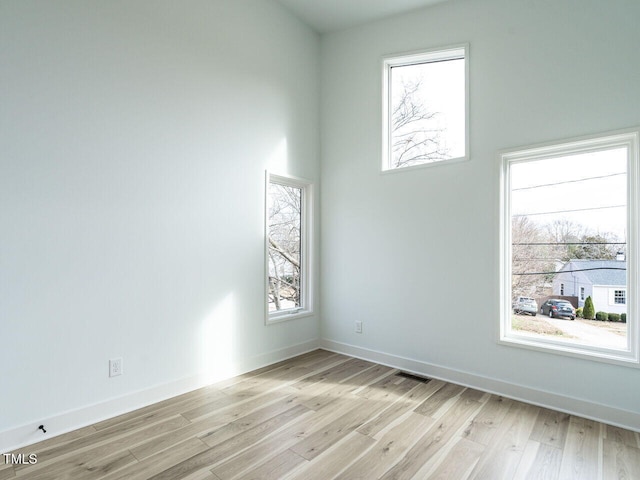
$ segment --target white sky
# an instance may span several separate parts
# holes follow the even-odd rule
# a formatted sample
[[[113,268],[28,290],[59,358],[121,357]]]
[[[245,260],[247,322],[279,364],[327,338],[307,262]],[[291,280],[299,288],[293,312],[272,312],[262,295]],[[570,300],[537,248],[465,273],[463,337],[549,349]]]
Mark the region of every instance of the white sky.
[[[397,67],[392,67],[392,93],[402,93],[403,82],[413,82],[420,78],[422,81],[419,98],[422,99],[428,112],[438,112],[437,118],[438,126],[444,130],[442,137],[445,145],[449,150],[450,158],[464,157],[465,151],[465,64],[464,59],[451,60]]]
[[[599,152],[585,153],[529,162],[511,164],[511,195],[512,215],[523,214],[529,215],[531,220],[541,224],[550,223],[555,220],[565,219],[584,226],[592,233],[612,232],[623,242],[626,237],[627,165],[627,148],[620,148]],[[547,212],[557,212],[561,210],[578,210],[590,208],[597,209],[572,212],[540,214]],[[619,205],[625,206],[614,208],[601,208]]]

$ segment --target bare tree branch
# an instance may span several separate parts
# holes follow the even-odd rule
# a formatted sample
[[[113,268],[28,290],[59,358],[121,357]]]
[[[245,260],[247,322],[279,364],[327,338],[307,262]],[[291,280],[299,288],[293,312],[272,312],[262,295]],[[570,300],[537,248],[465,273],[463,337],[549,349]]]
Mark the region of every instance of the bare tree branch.
[[[436,122],[439,112],[429,112],[419,96],[421,80],[404,83],[402,92],[399,99],[395,101],[392,110],[392,162],[394,167],[409,166],[421,163],[446,159],[449,151],[443,146],[442,135],[443,129]]]
[[[272,248],[285,258],[289,262],[297,268],[300,269],[300,264],[298,260],[294,258],[291,254],[281,247],[276,241],[269,237],[269,242]]]

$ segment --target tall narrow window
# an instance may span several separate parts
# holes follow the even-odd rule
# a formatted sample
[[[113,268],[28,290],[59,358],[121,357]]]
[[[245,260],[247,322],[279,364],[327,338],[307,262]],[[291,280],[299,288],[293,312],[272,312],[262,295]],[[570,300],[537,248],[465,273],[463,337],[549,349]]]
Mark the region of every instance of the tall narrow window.
[[[309,182],[291,177],[285,177],[267,173],[266,192],[266,257],[267,323],[294,318],[293,317],[311,313],[311,295],[309,270],[310,260],[310,240],[309,231],[311,211],[311,186]]]
[[[503,272],[502,281],[503,303],[500,338],[502,342],[619,362],[639,363],[638,298],[626,292],[637,292],[638,256],[638,132],[632,131],[511,152],[502,155],[502,229]],[[534,319],[512,309],[512,302],[522,296],[534,297],[539,307]],[[609,313],[613,319],[625,318],[628,322],[593,321],[597,312]]]
[[[383,122],[383,171],[467,158],[467,45],[439,50],[386,58],[383,62],[384,75]]]

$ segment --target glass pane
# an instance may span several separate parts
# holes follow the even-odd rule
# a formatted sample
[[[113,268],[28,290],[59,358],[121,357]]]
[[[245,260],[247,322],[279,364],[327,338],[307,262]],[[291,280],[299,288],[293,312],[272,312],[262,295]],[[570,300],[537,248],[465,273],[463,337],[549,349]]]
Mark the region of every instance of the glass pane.
[[[301,231],[302,189],[270,182],[269,189],[268,222],[269,241],[268,254],[269,276],[268,304],[269,312],[297,308],[301,307]]]
[[[391,153],[391,168],[404,167],[465,156],[465,59],[453,59],[443,61],[392,67],[390,75],[391,101],[390,137]]]
[[[521,334],[556,338],[570,343],[623,350],[627,348],[626,308],[627,270],[627,148],[615,148],[609,150],[515,163],[510,165],[512,249],[512,330]],[[523,301],[524,297],[535,298],[535,303]]]

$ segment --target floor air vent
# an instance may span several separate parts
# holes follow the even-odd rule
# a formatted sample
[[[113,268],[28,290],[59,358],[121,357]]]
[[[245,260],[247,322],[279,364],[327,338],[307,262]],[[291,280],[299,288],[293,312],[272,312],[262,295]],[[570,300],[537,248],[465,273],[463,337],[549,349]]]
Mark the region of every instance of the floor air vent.
[[[426,383],[430,381],[432,379],[416,375],[406,372],[401,371],[396,374],[396,376],[397,376],[410,379],[421,382]]]

